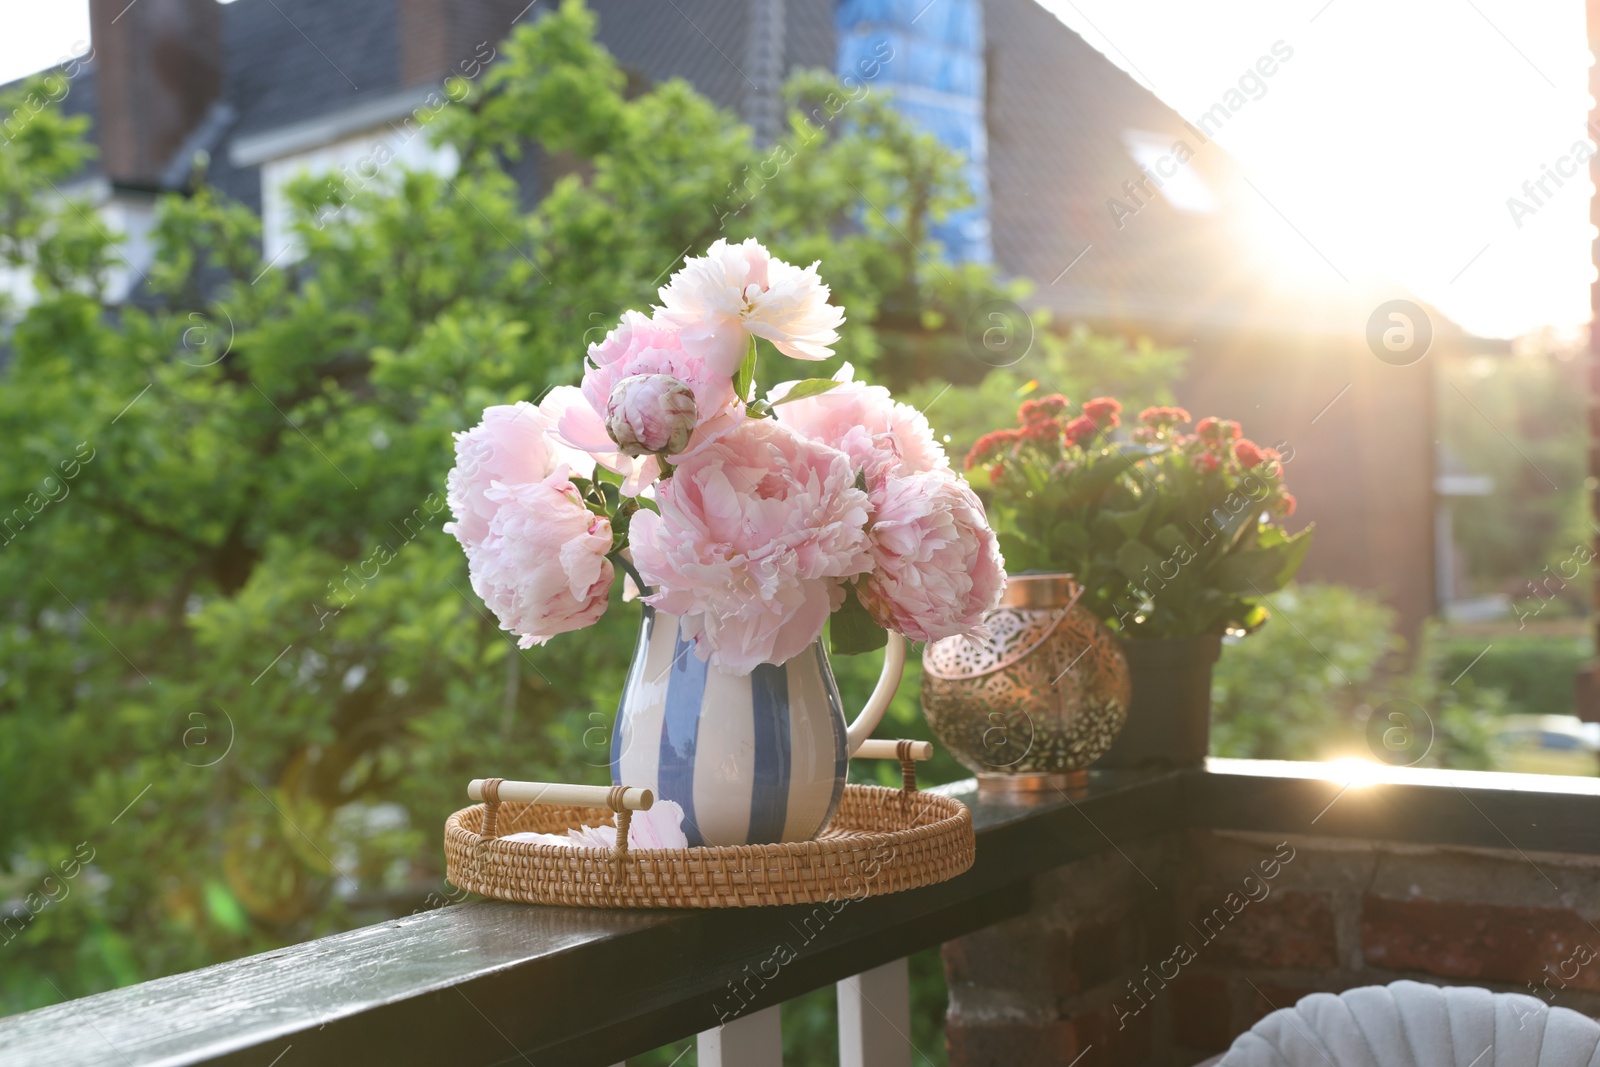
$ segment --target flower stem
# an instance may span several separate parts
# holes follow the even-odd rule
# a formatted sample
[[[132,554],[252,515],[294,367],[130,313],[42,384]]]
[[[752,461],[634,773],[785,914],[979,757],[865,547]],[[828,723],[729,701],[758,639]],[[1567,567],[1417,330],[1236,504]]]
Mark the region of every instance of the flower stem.
[[[648,596],[653,592],[648,585],[644,582],[636,569],[623,551],[619,550],[608,554],[608,558],[621,567],[633,580],[640,592],[640,596]]]

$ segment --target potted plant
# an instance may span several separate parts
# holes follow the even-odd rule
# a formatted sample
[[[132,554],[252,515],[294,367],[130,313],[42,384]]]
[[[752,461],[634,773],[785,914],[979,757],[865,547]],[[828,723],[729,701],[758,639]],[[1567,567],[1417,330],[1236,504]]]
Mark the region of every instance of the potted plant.
[[[1204,759],[1208,747],[1210,674],[1225,634],[1247,634],[1267,621],[1263,600],[1294,577],[1310,544],[1311,529],[1290,535],[1280,523],[1294,512],[1295,498],[1285,489],[1281,454],[1242,437],[1239,423],[1207,417],[1189,429],[1190,413],[1177,407],[1148,407],[1125,438],[1117,434],[1122,406],[1113,398],[1090,399],[1071,420],[1067,399],[1058,395],[1023,403],[1016,426],[988,434],[968,453],[967,466],[987,471],[993,519],[1011,572],[1062,571],[1073,574],[1084,590],[1083,603],[1122,637],[1133,682],[1132,704],[1122,733],[1098,766],[1125,767],[1194,765]]]

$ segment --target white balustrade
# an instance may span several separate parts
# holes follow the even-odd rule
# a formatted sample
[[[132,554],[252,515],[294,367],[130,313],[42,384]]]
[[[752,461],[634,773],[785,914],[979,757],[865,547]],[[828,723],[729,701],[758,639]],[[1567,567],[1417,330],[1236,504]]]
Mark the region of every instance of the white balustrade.
[[[902,958],[837,983],[839,1029],[840,1067],[911,1067],[909,983],[908,961]]]
[[[697,1067],[782,1067],[782,1044],[780,1022],[780,1005],[773,1006],[741,1017],[699,1034],[697,1040]]]
[[[904,957],[837,983],[840,1067],[910,1067],[912,1060],[908,963]],[[782,1067],[781,1005],[774,1005],[697,1035],[697,1067]]]

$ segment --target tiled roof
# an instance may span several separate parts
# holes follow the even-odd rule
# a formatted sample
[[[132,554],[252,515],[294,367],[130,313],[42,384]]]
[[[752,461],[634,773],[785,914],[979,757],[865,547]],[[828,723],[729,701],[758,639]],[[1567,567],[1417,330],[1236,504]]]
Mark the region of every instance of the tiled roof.
[[[599,19],[598,39],[621,64],[655,83],[676,77],[685,79],[719,106],[743,116],[747,97],[755,90],[756,73],[743,69],[748,62],[747,43],[751,20],[749,0],[589,0],[589,6]],[[788,71],[802,66],[833,70],[835,39],[831,0],[790,0],[785,4],[784,66]]]
[[[593,0],[588,4],[599,20],[598,37],[622,65],[643,75],[648,81],[657,82],[676,77],[685,79],[719,106],[741,114],[743,101],[753,90],[753,84],[741,67],[746,64],[746,39],[750,4],[745,0]]]
[[[837,49],[833,2],[796,2],[792,0],[787,5],[786,46],[786,62],[789,69],[802,68],[818,68],[828,71],[834,70]]]
[[[241,0],[223,7],[226,95],[239,114],[236,134],[247,134],[307,119],[393,92],[400,87],[399,50],[394,0]]]

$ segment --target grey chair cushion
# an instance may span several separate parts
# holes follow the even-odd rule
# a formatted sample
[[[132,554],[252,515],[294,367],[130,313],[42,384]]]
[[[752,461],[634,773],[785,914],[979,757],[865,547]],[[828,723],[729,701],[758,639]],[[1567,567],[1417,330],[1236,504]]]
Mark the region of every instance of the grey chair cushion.
[[[1440,987],[1402,980],[1387,986],[1364,986],[1336,995],[1318,992],[1263,1018],[1249,1031],[1239,1036],[1215,1067],[1600,1067],[1600,1023],[1571,1010],[1549,1007],[1541,999],[1519,994],[1498,994],[1472,987]]]

